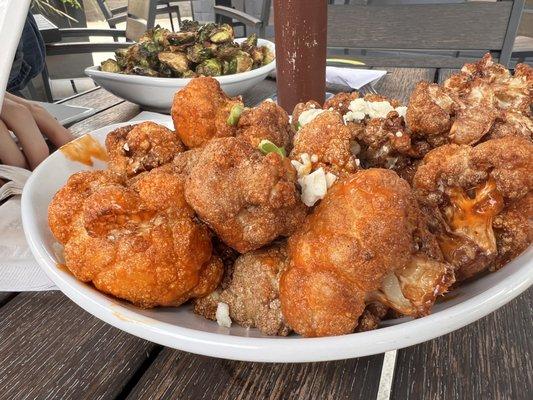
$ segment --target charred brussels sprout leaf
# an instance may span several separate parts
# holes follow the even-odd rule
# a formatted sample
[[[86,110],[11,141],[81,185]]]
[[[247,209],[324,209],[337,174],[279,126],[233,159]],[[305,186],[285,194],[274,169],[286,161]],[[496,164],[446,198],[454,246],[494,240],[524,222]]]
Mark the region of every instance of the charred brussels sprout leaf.
[[[223,60],[222,63],[222,74],[224,75],[235,74],[237,71],[237,60],[234,58],[229,61]]]
[[[212,58],[207,60],[206,60],[197,66],[196,71],[198,74],[206,76],[219,76],[222,74],[222,70],[221,63],[216,59]]]
[[[121,69],[119,65],[116,60],[111,59],[107,59],[101,63],[101,69],[102,71],[107,72],[117,73],[121,72]]]

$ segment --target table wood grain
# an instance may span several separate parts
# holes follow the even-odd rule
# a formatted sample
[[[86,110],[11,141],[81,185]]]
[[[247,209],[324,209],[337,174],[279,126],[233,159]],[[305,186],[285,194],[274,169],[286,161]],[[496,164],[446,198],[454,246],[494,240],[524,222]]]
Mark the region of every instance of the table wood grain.
[[[0,399],[222,399],[376,399],[384,355],[334,362],[296,364],[267,364],[230,361],[200,356],[162,347],[117,330],[85,312],[59,292],[35,293],[0,293]],[[428,342],[398,351],[391,399],[527,399],[533,392],[532,342],[531,338],[533,289],[485,318],[460,330]],[[129,120],[141,111],[139,107],[116,97],[102,89],[98,89],[67,100],[66,104],[96,107],[96,114],[72,126],[75,135],[80,135],[110,124]],[[378,92],[405,101],[418,80],[441,81],[454,71],[419,68],[385,68],[389,72],[377,86]],[[251,107],[276,92],[275,81],[266,80],[243,96],[245,103]]]

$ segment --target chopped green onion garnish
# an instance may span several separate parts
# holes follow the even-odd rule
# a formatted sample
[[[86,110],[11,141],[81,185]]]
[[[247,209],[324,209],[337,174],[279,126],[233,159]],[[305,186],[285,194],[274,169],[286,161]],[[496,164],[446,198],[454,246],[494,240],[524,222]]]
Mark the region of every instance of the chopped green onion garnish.
[[[267,154],[273,152],[278,154],[283,157],[287,156],[286,155],[286,151],[284,147],[279,147],[270,141],[265,139],[264,139],[259,143],[258,147],[261,152],[266,155]]]
[[[241,104],[237,104],[232,107],[230,114],[227,120],[227,124],[233,126],[237,125],[237,124],[244,109],[244,108]]]

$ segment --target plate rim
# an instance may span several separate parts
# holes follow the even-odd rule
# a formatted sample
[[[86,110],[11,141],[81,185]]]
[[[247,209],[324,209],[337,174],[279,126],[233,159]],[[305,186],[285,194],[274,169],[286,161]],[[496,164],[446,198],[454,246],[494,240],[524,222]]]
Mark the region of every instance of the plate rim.
[[[90,294],[95,289],[84,283],[76,280],[74,285],[63,278],[51,256],[37,240],[37,225],[32,219],[31,190],[38,190],[37,178],[46,168],[50,158],[59,156],[56,151],[37,167],[28,180],[24,188],[21,201],[21,212],[24,231],[29,246],[39,265],[62,292],[79,306],[94,316],[119,329],[141,338],[169,347],[197,354],[240,361],[293,363],[338,360],[373,355],[421,343],[454,331],[479,319],[499,308],[529,288],[533,282],[533,246],[531,246],[509,264],[516,264],[517,270],[487,289],[469,299],[425,317],[370,331],[320,338],[248,337],[203,331],[171,324],[138,314],[120,304],[112,304],[109,297],[99,292],[96,298]],[[90,134],[98,136],[131,122],[125,122],[110,125],[94,130]],[[107,304],[101,297],[109,299]]]

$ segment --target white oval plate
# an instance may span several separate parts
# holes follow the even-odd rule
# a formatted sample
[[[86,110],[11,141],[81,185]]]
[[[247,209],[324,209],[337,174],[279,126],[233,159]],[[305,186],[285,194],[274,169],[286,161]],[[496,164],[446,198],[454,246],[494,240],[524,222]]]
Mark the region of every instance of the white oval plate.
[[[198,354],[237,360],[268,362],[305,362],[344,359],[376,354],[417,344],[460,328],[484,316],[505,304],[525,290],[533,283],[533,245],[526,252],[502,269],[462,286],[450,294],[449,299],[436,305],[431,315],[415,320],[407,318],[385,321],[384,326],[377,330],[334,337],[316,338],[302,338],[296,335],[285,337],[270,337],[262,335],[255,329],[248,329],[237,326],[225,328],[194,314],[189,306],[143,310],[99,292],[92,287],[77,280],[69,273],[58,267],[57,244],[49,229],[47,221],[47,208],[54,194],[63,186],[70,175],[79,171],[105,167],[105,163],[97,162],[93,168],[68,160],[60,151],[56,151],[35,170],[25,186],[22,198],[22,219],[27,240],[35,258],[53,282],[72,300],[88,312],[108,323],[131,334],[162,345]],[[103,144],[107,133],[125,123],[106,127],[93,132],[92,136]]]
[[[162,112],[168,112],[171,108],[174,94],[189,83],[192,78],[168,78],[121,74],[101,71],[99,65],[86,68],[85,73],[99,85],[117,96],[151,110]],[[276,67],[276,60],[262,67],[246,72],[216,77],[214,78],[220,82],[223,91],[229,96],[236,96],[242,94],[267,77]],[[271,51],[275,53],[275,44],[267,40],[258,39],[258,45],[269,47]],[[246,39],[236,39],[235,42],[240,43]]]

